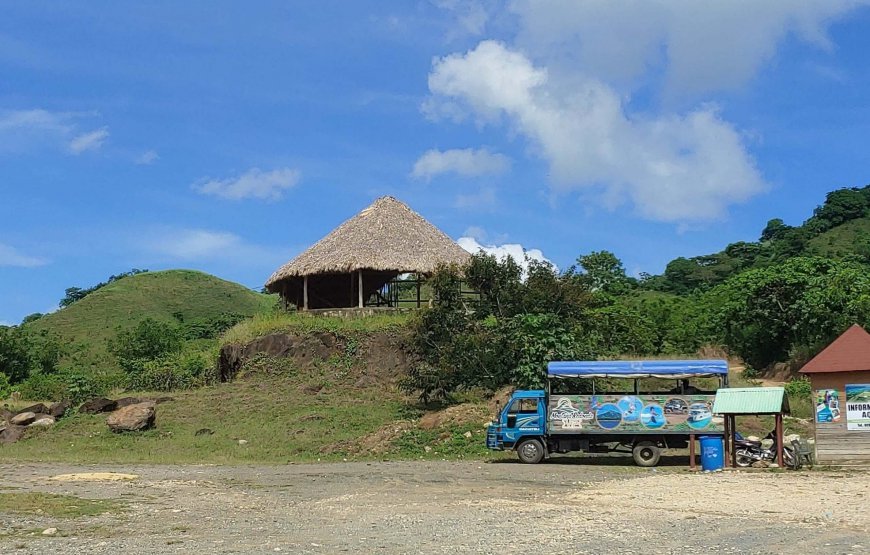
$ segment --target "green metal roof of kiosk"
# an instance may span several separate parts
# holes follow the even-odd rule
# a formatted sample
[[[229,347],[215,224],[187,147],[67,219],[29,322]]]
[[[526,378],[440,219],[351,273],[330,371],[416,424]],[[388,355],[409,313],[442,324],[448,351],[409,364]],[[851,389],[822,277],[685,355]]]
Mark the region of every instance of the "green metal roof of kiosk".
[[[635,361],[556,361],[548,363],[548,377],[553,378],[605,378],[609,377],[632,378],[650,378],[683,379],[698,377],[710,377],[727,376],[728,370],[727,360],[637,360]]]
[[[753,388],[729,388],[719,389],[716,393],[713,409],[713,413],[722,415],[729,414],[765,414],[790,413],[788,399],[783,387],[757,387]]]

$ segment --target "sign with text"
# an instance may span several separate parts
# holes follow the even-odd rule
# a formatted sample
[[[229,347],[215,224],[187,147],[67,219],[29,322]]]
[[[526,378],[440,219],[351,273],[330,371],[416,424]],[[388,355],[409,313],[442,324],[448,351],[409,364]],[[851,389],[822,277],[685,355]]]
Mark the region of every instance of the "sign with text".
[[[846,416],[847,430],[854,431],[870,431],[870,384],[848,384],[845,386],[846,396]]]

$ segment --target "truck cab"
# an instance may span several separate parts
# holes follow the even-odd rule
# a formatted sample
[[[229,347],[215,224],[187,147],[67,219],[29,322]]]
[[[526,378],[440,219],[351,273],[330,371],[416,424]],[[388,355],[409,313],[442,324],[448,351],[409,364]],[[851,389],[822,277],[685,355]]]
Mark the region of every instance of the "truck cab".
[[[546,413],[547,407],[546,392],[542,390],[519,390],[514,392],[504,408],[496,415],[496,420],[487,427],[487,447],[496,450],[515,449],[523,462],[536,463],[543,459],[545,454],[543,438],[546,432]]]

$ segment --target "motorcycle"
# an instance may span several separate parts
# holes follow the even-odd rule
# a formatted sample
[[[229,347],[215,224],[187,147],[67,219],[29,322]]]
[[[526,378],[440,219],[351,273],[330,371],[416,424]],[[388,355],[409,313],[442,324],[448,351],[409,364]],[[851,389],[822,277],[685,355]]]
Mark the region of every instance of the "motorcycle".
[[[764,439],[772,439],[773,443],[769,448],[764,448],[761,441],[754,441],[746,439],[738,433],[735,434],[734,448],[736,457],[736,464],[740,467],[750,467],[754,462],[763,461],[770,463],[775,463],[777,456],[777,440],[775,431],[771,431]],[[793,448],[787,446],[783,446],[783,460],[784,466],[794,468],[796,467],[797,460],[795,452]]]

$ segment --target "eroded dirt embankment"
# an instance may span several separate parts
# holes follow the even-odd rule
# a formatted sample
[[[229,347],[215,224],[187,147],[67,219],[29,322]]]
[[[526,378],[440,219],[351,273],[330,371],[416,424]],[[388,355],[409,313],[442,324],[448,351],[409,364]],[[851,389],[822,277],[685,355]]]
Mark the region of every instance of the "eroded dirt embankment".
[[[296,332],[274,333],[257,338],[244,345],[229,344],[221,348],[219,359],[219,370],[221,382],[230,381],[236,377],[245,363],[259,356],[287,359],[290,364],[299,370],[309,370],[326,361],[344,359],[347,363],[359,368],[375,383],[391,383],[406,374],[413,356],[408,346],[408,339],[400,334],[385,332],[359,333],[352,336],[346,336],[327,331]]]

